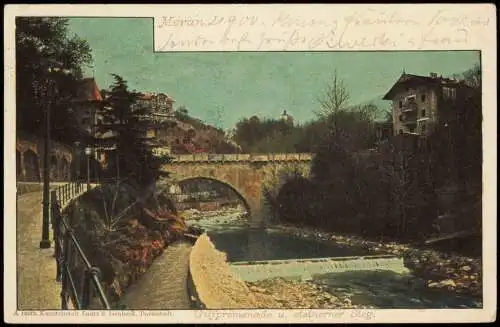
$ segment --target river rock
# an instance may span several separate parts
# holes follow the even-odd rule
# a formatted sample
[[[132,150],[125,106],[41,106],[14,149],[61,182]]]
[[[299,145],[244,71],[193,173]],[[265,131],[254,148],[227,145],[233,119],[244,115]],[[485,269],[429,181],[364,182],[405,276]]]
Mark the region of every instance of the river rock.
[[[451,279],[447,279],[439,282],[439,288],[443,287],[454,288],[456,287],[456,283],[452,280]]]
[[[460,268],[462,269],[460,270],[465,271],[469,271],[473,269],[469,266],[464,266]]]
[[[254,286],[250,286],[250,290],[255,291],[253,292],[266,293],[266,289],[260,287]]]
[[[455,270],[454,268],[446,268],[446,274],[452,274],[456,271]]]
[[[439,287],[439,283],[431,281],[429,281],[427,285],[430,288],[437,288]]]

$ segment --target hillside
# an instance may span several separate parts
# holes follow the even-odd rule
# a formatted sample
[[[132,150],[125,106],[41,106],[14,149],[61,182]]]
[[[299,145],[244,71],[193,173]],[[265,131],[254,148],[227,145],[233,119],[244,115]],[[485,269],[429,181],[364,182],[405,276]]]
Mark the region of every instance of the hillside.
[[[172,153],[177,154],[200,153],[234,153],[238,152],[239,148],[235,143],[227,138],[223,130],[219,129],[185,113],[181,114],[176,113],[175,126],[169,128],[167,132],[166,139],[172,149]]]

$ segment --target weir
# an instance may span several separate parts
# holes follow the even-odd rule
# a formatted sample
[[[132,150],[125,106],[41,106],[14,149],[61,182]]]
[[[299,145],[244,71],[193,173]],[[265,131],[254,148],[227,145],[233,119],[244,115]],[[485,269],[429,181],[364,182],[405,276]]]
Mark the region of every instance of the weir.
[[[231,267],[232,271],[245,281],[253,282],[255,281],[279,277],[286,278],[299,278],[303,280],[308,280],[313,279],[314,275],[352,271],[369,270],[367,271],[388,270],[400,273],[407,273],[408,271],[403,262],[403,258],[389,255],[376,255],[374,256],[340,257],[321,258],[282,260],[256,261],[232,262]]]

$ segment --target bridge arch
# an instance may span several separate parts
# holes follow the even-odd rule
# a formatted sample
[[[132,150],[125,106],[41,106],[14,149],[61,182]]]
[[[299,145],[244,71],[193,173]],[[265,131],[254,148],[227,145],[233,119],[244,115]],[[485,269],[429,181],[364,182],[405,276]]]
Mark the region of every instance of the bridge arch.
[[[176,184],[180,185],[189,181],[204,180],[212,181],[222,185],[226,187],[232,191],[244,205],[248,215],[252,215],[253,209],[249,201],[242,190],[238,190],[238,188],[230,183],[229,181],[225,181],[221,179],[215,177],[197,176],[190,176],[188,177],[184,177],[176,181]]]
[[[251,214],[251,220],[257,223],[264,221],[266,214],[266,192],[274,190],[281,181],[280,171],[298,170],[308,176],[310,163],[313,157],[311,153],[272,153],[270,154],[198,154],[174,155],[170,163],[163,165],[161,169],[169,173],[173,182],[185,180],[192,178],[209,178],[230,185],[244,199]]]

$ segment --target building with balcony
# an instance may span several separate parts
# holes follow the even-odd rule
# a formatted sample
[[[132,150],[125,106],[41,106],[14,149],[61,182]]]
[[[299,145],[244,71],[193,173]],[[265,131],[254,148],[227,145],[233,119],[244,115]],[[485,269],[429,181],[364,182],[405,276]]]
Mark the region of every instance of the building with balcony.
[[[393,125],[393,134],[409,134],[426,136],[439,126],[447,126],[449,121],[453,120],[456,115],[456,111],[457,105],[466,98],[471,90],[464,82],[439,76],[435,73],[430,73],[429,76],[422,76],[403,73],[400,77],[383,98],[383,99],[392,101]]]
[[[150,121],[154,123],[161,123],[170,121],[174,119],[173,103],[175,102],[171,97],[163,93],[141,92],[138,97],[135,104],[133,106],[133,110],[137,111],[139,110],[143,111],[142,118]]]

